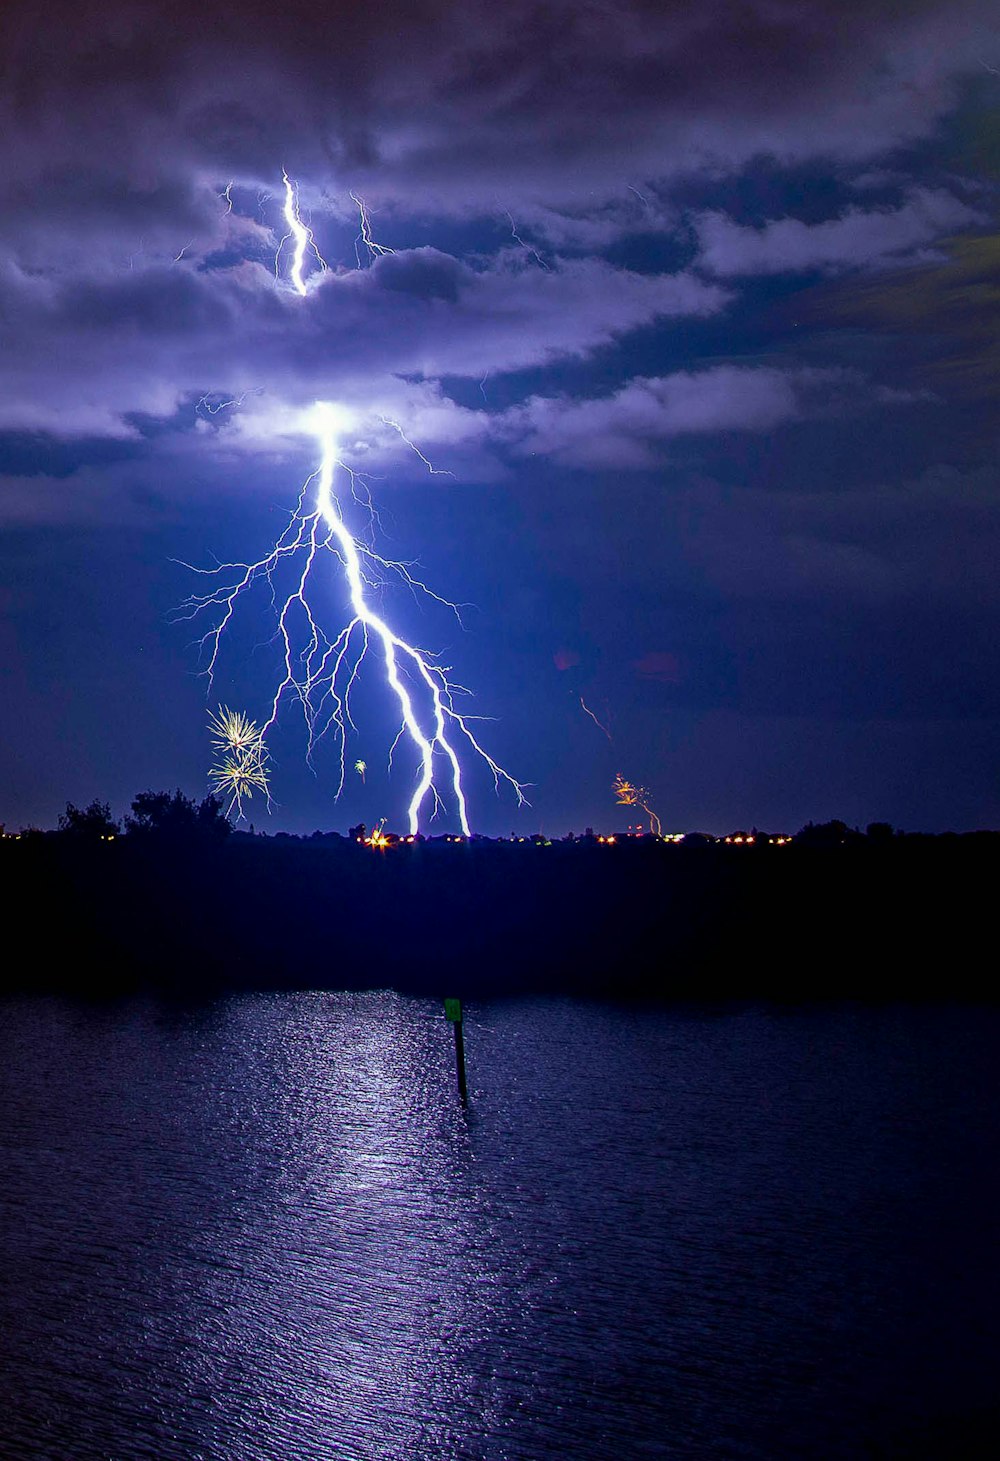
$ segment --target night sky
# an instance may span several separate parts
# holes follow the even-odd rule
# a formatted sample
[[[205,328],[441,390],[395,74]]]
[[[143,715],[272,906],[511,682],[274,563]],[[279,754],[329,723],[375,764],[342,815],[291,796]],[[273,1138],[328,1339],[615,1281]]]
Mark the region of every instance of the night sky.
[[[196,640],[205,629],[175,612],[204,582],[186,566],[259,559],[285,526],[318,450],[303,422],[318,399],[350,413],[340,455],[372,492],[378,547],[463,608],[463,629],[443,606],[392,584],[377,593],[380,609],[474,692],[482,743],[529,788],[524,809],[466,755],[471,822],[488,834],[621,825],[610,787],[617,771],[646,786],[667,830],[789,829],[832,817],[928,830],[1000,825],[998,334],[1000,54],[995,5],[954,0],[707,3],[448,3],[37,4],[11,0],[0,17],[0,515],[0,823],[52,826],[67,800],[108,799],[117,813],[143,788],[207,791],[209,710],[221,702],[265,718],[281,667],[266,593],[241,604],[209,687]],[[344,829],[357,819],[403,827],[413,759],[385,763],[399,720],[373,666],[359,688],[347,757],[368,762],[336,803],[337,749],[331,742],[306,766],[304,723],[289,703],[270,737],[274,813],[250,812],[258,830]],[[328,269],[308,264],[305,298],[290,285],[281,172],[286,169]],[[325,612],[346,620],[345,590],[330,559]],[[367,207],[375,250],[364,245],[354,193]],[[370,531],[363,506],[346,495],[353,530]],[[382,419],[396,421],[434,471]]]

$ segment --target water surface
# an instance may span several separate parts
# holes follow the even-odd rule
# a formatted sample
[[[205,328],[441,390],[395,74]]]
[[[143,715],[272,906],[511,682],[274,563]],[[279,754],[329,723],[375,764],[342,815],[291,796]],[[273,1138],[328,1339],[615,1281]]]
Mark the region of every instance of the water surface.
[[[680,1457],[992,1456],[976,1438],[995,1422],[1000,1333],[996,1253],[997,1012],[968,1008],[647,1008],[546,1000],[470,1005],[465,1014],[472,1105],[465,1115],[454,1094],[453,1045],[439,1005],[394,994],[241,995],[198,1006],[137,1000],[91,1006],[54,999],[7,1001],[0,1020],[0,1228],[4,1257],[0,1450],[4,1457],[281,1461]]]

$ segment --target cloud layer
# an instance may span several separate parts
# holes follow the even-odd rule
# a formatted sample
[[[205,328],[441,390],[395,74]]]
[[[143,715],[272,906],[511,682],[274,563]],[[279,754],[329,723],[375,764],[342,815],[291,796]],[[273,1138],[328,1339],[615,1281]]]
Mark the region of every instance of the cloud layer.
[[[777,219],[759,228],[741,226],[720,213],[706,213],[696,220],[700,246],[699,262],[715,276],[759,275],[816,270],[827,272],[886,266],[919,261],[922,248],[954,230],[966,229],[986,220],[986,215],[946,191],[915,188],[900,207],[866,209],[851,207],[835,218],[811,225],[794,218]]]
[[[984,52],[990,8],[976,0],[898,6],[752,3],[743,7],[621,0],[609,7],[561,3],[332,5],[296,0],[276,11],[261,0],[212,8],[153,0],[119,0],[97,11],[61,0],[43,8],[13,0],[1,18],[0,304],[5,347],[0,365],[0,431],[130,438],[145,420],[195,419],[195,402],[260,393],[289,412],[322,395],[365,409],[400,400],[409,384],[546,371],[597,358],[640,330],[724,315],[736,296],[732,282],[787,271],[840,269],[907,258],[982,216],[945,187],[909,186],[893,204],[849,208],[820,223],[784,216],[752,229],[715,207],[694,212],[695,250],[683,258],[689,227],[670,189],[735,173],[763,155],[787,165],[818,157],[845,169],[865,167],[935,128]],[[559,389],[525,385],[520,425],[527,448],[575,464],[587,438],[596,460],[651,461],[648,444],[700,418],[704,429],[763,428],[800,415],[804,375],[756,371],[731,380],[709,371],[656,388],[651,372],[582,408],[541,403]],[[287,166],[331,268],[313,271],[305,300],[287,282],[288,247],[274,263],[284,226],[280,177]],[[396,253],[360,249],[355,189],[394,238]],[[636,256],[628,264],[614,250],[627,242]]]
[[[574,0],[517,0],[503,7],[480,0],[319,6],[314,0],[293,0],[277,9],[263,0],[206,7],[183,0],[118,0],[97,10],[60,0],[41,8],[16,0],[5,7],[1,43],[5,60],[4,133],[16,141],[17,165],[8,187],[45,172],[56,155],[92,169],[112,163],[138,192],[158,192],[173,170],[184,176],[193,168],[270,184],[283,165],[337,185],[373,186],[408,207],[428,195],[434,206],[479,207],[499,189],[521,199],[578,200],[624,174],[634,182],[701,168],[739,166],[755,155],[865,159],[924,134],[953,102],[956,72],[975,70],[991,51],[995,15],[983,0],[896,5],[867,0],[846,9],[832,0],[753,0],[736,11],[723,0],[692,7],[682,0],[620,0],[612,6],[580,5]]]

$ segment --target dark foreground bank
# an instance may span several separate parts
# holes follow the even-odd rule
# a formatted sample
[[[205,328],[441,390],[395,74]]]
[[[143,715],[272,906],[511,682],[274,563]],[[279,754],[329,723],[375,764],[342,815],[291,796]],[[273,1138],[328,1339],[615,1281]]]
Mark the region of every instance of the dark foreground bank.
[[[617,845],[426,843],[380,851],[348,842],[235,837],[208,845],[123,839],[94,845],[59,837],[0,842],[0,863],[7,913],[3,985],[8,991],[57,990],[96,994],[139,988],[187,991],[214,988],[394,988],[404,992],[467,994],[548,992],[645,998],[759,996],[796,1000],[820,997],[920,998],[984,993],[981,955],[997,862],[997,838],[992,837],[868,840],[845,846],[746,847],[665,844],[646,839]]]

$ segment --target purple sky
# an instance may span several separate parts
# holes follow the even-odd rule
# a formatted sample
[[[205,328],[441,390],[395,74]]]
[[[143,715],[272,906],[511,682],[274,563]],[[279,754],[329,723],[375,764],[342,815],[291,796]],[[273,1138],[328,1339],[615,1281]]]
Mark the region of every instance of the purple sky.
[[[209,689],[191,627],[171,612],[201,584],[184,565],[259,558],[283,527],[317,455],[304,414],[320,398],[350,413],[341,455],[372,492],[378,548],[467,609],[462,630],[441,607],[387,586],[379,605],[475,693],[483,742],[530,790],[523,810],[469,765],[471,821],[487,833],[617,825],[613,773],[645,783],[667,828],[794,827],[831,816],[932,829],[1000,824],[996,634],[1000,630],[996,184],[1000,168],[1000,51],[993,4],[979,3],[519,4],[237,5],[8,4],[0,21],[0,529],[0,823],[53,825],[66,800],[109,799],[118,812],[144,787],[206,790],[209,708],[221,701],[265,717],[279,663],[265,599],[241,606]],[[270,736],[275,811],[256,825],[302,831],[403,816],[414,774],[405,757],[387,771],[393,710],[375,674],[363,686],[347,755],[369,765],[336,803],[336,747],[305,765],[302,723],[287,706]],[[328,269],[312,266],[305,298],[289,284],[281,170],[288,169]],[[344,618],[343,590],[331,561],[326,612]],[[375,250],[360,238],[358,197],[367,207]],[[394,420],[436,469],[433,474],[383,418]]]

